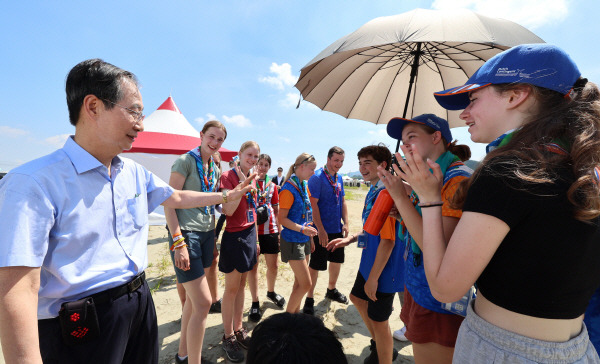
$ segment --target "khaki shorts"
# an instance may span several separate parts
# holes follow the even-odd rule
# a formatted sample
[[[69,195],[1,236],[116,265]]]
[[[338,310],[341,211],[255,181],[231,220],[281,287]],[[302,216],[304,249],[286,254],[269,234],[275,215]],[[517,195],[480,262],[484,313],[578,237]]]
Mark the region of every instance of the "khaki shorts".
[[[287,262],[290,260],[303,260],[310,255],[311,251],[311,240],[304,243],[289,242],[280,237],[280,243],[281,259],[283,262]]]

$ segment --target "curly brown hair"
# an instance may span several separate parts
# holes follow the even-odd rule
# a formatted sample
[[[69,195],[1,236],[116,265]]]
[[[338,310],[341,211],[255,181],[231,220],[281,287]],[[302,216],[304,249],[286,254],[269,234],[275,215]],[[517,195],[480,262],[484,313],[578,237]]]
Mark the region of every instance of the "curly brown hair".
[[[491,85],[495,92],[502,93],[518,87],[531,87],[536,100],[538,112],[529,119],[512,137],[506,145],[491,152],[485,157],[471,178],[463,181],[454,196],[452,203],[455,208],[462,208],[469,187],[482,171],[497,173],[498,163],[511,163],[510,168],[500,168],[511,173],[502,177],[533,183],[556,183],[558,176],[555,171],[560,168],[567,168],[574,178],[567,192],[567,196],[574,209],[575,218],[582,221],[588,221],[600,216],[600,186],[594,174],[594,169],[600,165],[600,91],[595,84],[580,78],[576,83],[570,97],[566,97],[555,91],[526,84],[513,84]],[[558,143],[568,152],[563,154],[551,152],[545,147],[549,143]]]

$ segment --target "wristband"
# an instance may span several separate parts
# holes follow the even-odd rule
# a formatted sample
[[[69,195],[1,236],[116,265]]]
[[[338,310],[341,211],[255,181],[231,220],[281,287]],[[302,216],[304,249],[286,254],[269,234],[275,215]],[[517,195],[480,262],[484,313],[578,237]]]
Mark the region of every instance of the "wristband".
[[[418,206],[420,207],[428,207],[437,206],[441,206],[443,205],[443,201],[436,201],[434,202],[419,203]]]
[[[301,228],[300,233],[303,234],[304,225],[302,225]]]
[[[223,203],[227,203],[227,190],[223,190],[222,193],[222,195]]]

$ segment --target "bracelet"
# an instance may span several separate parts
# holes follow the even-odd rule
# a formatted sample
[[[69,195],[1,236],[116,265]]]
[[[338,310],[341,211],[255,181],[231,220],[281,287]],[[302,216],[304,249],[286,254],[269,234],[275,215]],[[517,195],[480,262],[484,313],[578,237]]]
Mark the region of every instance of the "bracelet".
[[[185,241],[185,238],[181,237],[179,238],[175,241],[173,243],[170,249],[172,252],[178,245],[179,247],[179,244]]]
[[[179,234],[177,234],[172,236],[172,240],[175,241],[179,240],[180,237],[181,239],[182,235],[180,232]]]
[[[303,234],[304,225],[302,225],[301,228],[300,233]]]
[[[223,190],[222,193],[222,195],[223,203],[227,203],[227,190]]]
[[[434,201],[436,202],[419,203],[418,206],[421,207],[428,207],[437,206],[441,206],[443,205],[443,201]]]
[[[180,245],[179,245],[174,248],[174,250],[178,250],[187,246],[188,245],[184,243]]]
[[[428,204],[423,206],[419,205],[421,208],[436,207],[440,207],[444,204],[440,202],[441,203],[434,203]]]

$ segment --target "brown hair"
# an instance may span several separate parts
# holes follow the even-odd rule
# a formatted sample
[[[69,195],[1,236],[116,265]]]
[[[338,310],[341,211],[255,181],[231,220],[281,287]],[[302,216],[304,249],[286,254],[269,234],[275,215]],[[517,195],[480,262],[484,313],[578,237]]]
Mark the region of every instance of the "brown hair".
[[[357,154],[357,158],[364,158],[370,156],[379,164],[386,161],[386,169],[389,169],[391,167],[392,155],[389,149],[382,143],[381,143],[377,145],[372,145],[361,148]]]
[[[326,156],[330,159],[333,155],[334,153],[342,155],[346,154],[345,153],[343,149],[339,147],[335,146],[331,148],[330,148],[328,152],[328,156]]]
[[[206,133],[209,128],[214,127],[221,129],[225,134],[225,138],[223,139],[226,139],[227,135],[227,131],[225,126],[220,121],[214,120],[209,120],[211,121],[206,122],[203,127],[201,131],[203,134]]]
[[[526,84],[514,84],[492,85],[496,92],[501,93],[520,87],[530,87],[536,100],[537,110],[518,131],[505,146],[496,149],[487,155],[470,179],[462,181],[452,201],[455,208],[460,208],[464,202],[469,186],[483,170],[498,174],[496,166],[503,165],[502,171],[507,171],[502,176],[510,179],[538,183],[552,183],[557,181],[556,168],[568,168],[572,174],[573,180],[567,192],[567,197],[575,209],[574,217],[584,222],[600,216],[600,187],[594,175],[594,168],[600,166],[600,91],[596,85],[580,78],[569,98],[554,91]],[[543,146],[553,142],[558,142],[568,151],[566,155],[550,152]]]
[[[257,142],[253,141],[247,141],[242,144],[238,153],[238,155],[240,155],[247,149],[251,147],[252,147],[256,148],[259,152],[260,154],[260,148]]]
[[[296,167],[300,166],[301,164],[308,163],[316,162],[316,160],[314,156],[307,153],[301,153],[296,159],[293,165],[291,165],[286,176],[284,180],[284,183],[288,180],[295,171]]]

